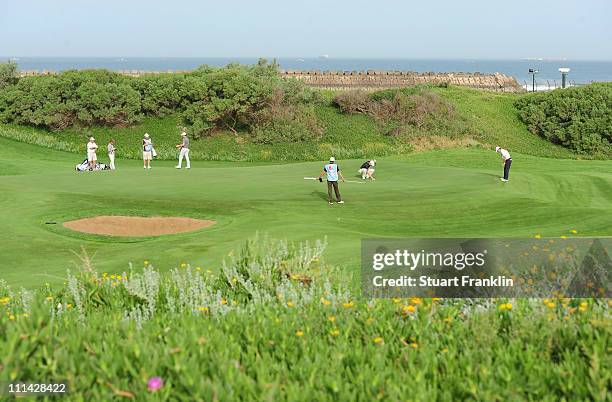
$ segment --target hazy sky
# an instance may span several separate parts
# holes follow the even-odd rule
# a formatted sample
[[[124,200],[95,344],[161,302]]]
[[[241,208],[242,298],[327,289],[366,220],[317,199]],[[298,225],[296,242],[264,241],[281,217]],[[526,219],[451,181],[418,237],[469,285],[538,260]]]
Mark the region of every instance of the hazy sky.
[[[362,0],[308,0],[303,2],[283,0],[163,0],[0,0],[0,56],[68,56],[269,57],[311,57],[326,54],[332,57],[383,58],[511,58],[538,57],[580,59],[612,59],[612,0],[432,0],[426,1]]]

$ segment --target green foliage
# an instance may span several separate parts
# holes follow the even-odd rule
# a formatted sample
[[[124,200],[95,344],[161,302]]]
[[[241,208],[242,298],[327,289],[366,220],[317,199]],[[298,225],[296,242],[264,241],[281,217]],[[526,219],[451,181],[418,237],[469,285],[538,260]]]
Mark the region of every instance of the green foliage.
[[[47,285],[32,291],[14,291],[0,282],[0,352],[3,356],[0,382],[43,380],[67,381],[71,400],[113,400],[121,397],[139,400],[377,400],[404,400],[407,394],[416,400],[606,400],[610,377],[609,340],[612,333],[607,300],[561,299],[552,301],[479,299],[475,300],[429,299],[360,300],[337,281],[336,270],[320,261],[324,244],[294,246],[285,242],[256,241],[247,243],[239,253],[232,253],[218,274],[186,264],[163,276],[145,261],[144,268],[118,273],[98,273],[86,257],[80,274],[68,276],[65,286],[54,288]],[[165,384],[156,391],[147,390],[148,379],[160,376]]]
[[[30,125],[57,131],[72,127],[125,127],[140,122],[146,116],[163,117],[172,114],[180,113],[182,123],[187,126],[194,137],[203,137],[222,130],[230,130],[235,136],[240,131],[252,132],[257,142],[270,143],[307,140],[319,136],[321,131],[312,108],[318,100],[317,93],[306,88],[302,83],[295,80],[283,80],[278,74],[276,64],[261,60],[257,65],[248,67],[232,64],[224,68],[201,67],[189,74],[146,75],[134,78],[124,76],[104,70],[68,71],[57,75],[26,78],[0,92],[0,122]]]
[[[0,63],[0,91],[12,85],[16,84],[18,80],[17,65],[16,63],[10,61],[6,63]]]
[[[425,134],[429,135],[462,136],[466,134],[466,127],[463,120],[456,112],[454,105],[437,93],[426,87],[414,87],[414,88],[386,90],[370,93],[363,91],[351,91],[337,94],[332,101],[344,113],[362,113],[372,117],[383,131],[392,135],[399,135],[403,133],[409,133],[413,135],[420,135]]]
[[[603,83],[557,90],[547,93],[537,93],[520,98],[516,103],[521,118],[532,132],[545,138],[556,144],[562,145],[580,153],[610,155],[612,154],[612,83]]]

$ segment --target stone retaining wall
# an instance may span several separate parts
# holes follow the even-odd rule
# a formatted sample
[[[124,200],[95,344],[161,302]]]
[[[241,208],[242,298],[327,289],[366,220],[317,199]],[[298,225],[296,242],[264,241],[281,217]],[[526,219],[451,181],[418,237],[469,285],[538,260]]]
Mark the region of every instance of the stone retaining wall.
[[[374,90],[407,87],[423,84],[443,85],[448,84],[504,92],[519,92],[523,90],[514,78],[498,73],[492,74],[470,73],[423,73],[399,71],[389,71],[343,72],[327,71],[323,72],[317,71],[282,71],[281,76],[294,78],[302,81],[310,87],[329,89],[369,89]]]

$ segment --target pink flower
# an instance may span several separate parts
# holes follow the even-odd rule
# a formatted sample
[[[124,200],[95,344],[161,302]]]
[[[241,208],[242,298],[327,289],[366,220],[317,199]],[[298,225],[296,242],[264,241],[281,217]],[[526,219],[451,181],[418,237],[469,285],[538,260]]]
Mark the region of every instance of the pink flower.
[[[158,390],[162,388],[163,386],[163,380],[162,378],[157,376],[158,377],[153,377],[148,380],[147,387],[149,391],[153,392]]]

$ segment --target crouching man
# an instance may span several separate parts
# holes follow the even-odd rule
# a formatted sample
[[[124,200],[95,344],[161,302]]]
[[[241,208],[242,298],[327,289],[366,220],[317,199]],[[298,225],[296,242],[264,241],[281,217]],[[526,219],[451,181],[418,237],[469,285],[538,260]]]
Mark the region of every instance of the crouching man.
[[[341,198],[338,185],[338,180],[339,176],[344,183],[345,180],[338,166],[335,162],[335,157],[330,157],[328,164],[324,165],[323,171],[318,178],[321,182],[321,178],[326,175],[327,176],[328,198],[329,205],[333,205],[333,195],[332,191],[335,192],[336,199],[338,204],[344,204],[344,202]]]
[[[368,160],[362,164],[359,170],[359,174],[360,173],[363,180],[370,178],[371,180],[375,180],[374,176],[373,175],[375,171],[376,160]]]

